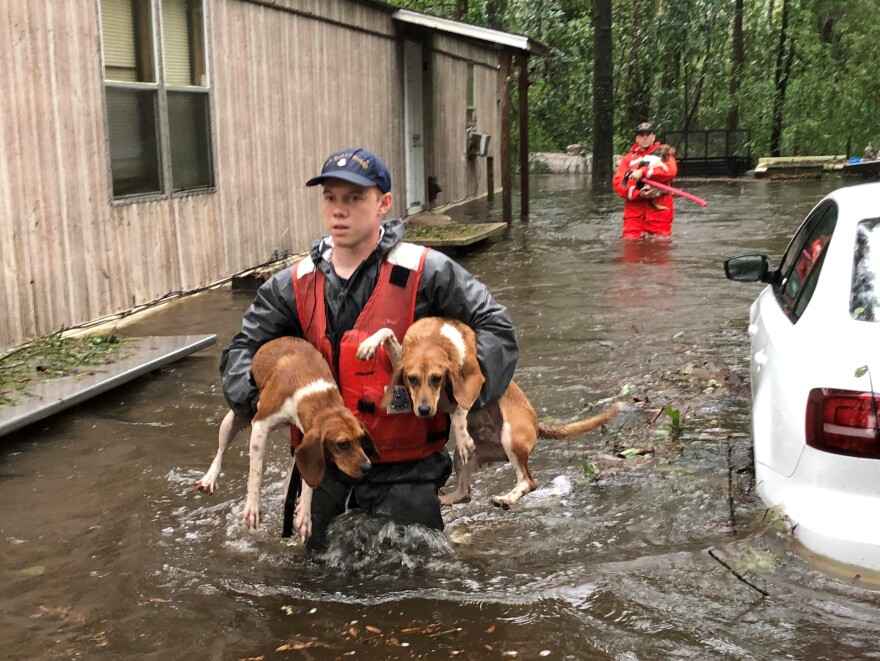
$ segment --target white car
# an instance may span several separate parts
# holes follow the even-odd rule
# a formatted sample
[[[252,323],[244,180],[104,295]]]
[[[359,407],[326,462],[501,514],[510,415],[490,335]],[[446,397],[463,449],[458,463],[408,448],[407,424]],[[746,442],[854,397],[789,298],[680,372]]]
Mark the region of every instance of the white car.
[[[778,506],[791,521],[795,536],[811,551],[844,563],[880,571],[880,427],[877,422],[880,405],[880,182],[838,189],[824,198],[803,221],[786,250],[778,268],[773,270],[766,255],[743,255],[725,261],[725,274],[734,281],[768,283],[750,307],[752,426],[757,491],[768,507]]]

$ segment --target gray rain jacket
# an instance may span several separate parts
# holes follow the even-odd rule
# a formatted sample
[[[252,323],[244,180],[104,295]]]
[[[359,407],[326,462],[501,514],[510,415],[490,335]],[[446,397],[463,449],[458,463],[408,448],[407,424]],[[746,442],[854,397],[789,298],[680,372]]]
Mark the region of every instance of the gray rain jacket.
[[[450,258],[434,249],[427,254],[417,293],[415,317],[440,316],[455,318],[471,326],[477,335],[479,361],[486,379],[475,409],[499,399],[512,379],[518,358],[515,330],[507,309],[493,298],[486,287]],[[279,336],[303,336],[294,296],[292,266],[274,275],[260,287],[253,302],[244,314],[242,326],[222,355],[220,369],[224,394],[230,407],[238,414],[250,418],[255,416],[258,393],[251,374],[252,359],[259,346]],[[342,335],[352,328],[377,283],[381,259],[403,238],[404,228],[400,219],[383,222],[384,232],[374,252],[360,265],[347,282],[341,282],[325,255],[329,254],[327,238],[314,241],[310,253],[315,266],[325,274],[325,293],[327,330],[336,354]]]

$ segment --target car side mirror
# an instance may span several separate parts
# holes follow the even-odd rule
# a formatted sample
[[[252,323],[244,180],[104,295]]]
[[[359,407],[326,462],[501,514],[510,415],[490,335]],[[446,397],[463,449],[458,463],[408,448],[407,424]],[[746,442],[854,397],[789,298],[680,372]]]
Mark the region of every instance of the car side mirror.
[[[760,282],[768,284],[777,284],[780,280],[778,271],[771,271],[768,257],[763,254],[752,254],[733,257],[724,262],[725,274],[728,279],[740,282]]]

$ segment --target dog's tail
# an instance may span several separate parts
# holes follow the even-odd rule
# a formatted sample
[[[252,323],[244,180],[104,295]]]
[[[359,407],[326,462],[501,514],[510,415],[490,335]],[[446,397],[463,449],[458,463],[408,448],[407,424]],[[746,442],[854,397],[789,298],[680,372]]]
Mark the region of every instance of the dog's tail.
[[[590,418],[566,424],[547,424],[539,423],[539,437],[547,439],[566,439],[575,437],[611,421],[624,407],[624,402],[616,402],[597,415]]]

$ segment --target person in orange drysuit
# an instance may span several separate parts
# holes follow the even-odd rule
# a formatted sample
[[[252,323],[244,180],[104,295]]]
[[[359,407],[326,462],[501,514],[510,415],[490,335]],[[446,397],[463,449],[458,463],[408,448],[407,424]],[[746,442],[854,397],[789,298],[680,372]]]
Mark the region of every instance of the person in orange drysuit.
[[[623,239],[639,239],[646,235],[670,236],[674,212],[673,196],[641,182],[644,177],[669,185],[677,173],[677,163],[673,155],[667,156],[664,160],[652,155],[661,145],[655,138],[655,126],[649,122],[643,122],[636,129],[635,142],[629,152],[622,157],[612,182],[615,192],[624,199]]]

